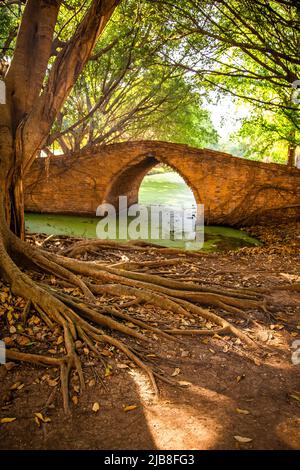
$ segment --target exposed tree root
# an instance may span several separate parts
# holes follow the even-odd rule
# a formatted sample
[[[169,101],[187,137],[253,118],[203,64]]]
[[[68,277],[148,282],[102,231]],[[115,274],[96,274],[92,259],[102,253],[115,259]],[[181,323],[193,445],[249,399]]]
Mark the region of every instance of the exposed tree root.
[[[191,329],[187,330],[179,329],[175,329],[163,330],[166,332],[170,335],[199,335],[212,336],[217,334],[220,335],[221,333],[225,333],[227,330],[226,326],[225,328],[220,328],[211,330],[207,329]]]
[[[168,248],[155,244],[143,241],[135,241],[133,240],[126,243],[122,243],[110,240],[90,240],[86,241],[81,241],[72,246],[61,251],[61,255],[67,255],[72,258],[90,252],[94,253],[101,250],[105,250],[110,249],[114,250],[133,251],[148,252],[152,250],[159,251],[160,254],[164,254],[179,255],[182,257],[202,258],[203,256],[201,253],[190,251],[185,252],[179,249],[173,248]]]
[[[72,368],[77,369],[82,391],[85,385],[81,363],[75,347],[75,340],[80,338],[93,353],[101,359],[99,343],[112,345],[122,352],[147,374],[155,392],[158,391],[155,377],[170,383],[174,383],[145,362],[135,350],[120,339],[107,332],[108,330],[124,337],[130,337],[139,344],[141,342],[151,347],[151,334],[155,334],[167,341],[178,341],[178,335],[217,335],[230,334],[236,336],[248,347],[255,348],[256,344],[248,335],[221,316],[223,311],[244,318],[248,317],[245,311],[261,309],[263,304],[261,293],[250,289],[219,288],[218,286],[202,286],[194,282],[184,282],[144,272],[149,268],[176,265],[182,258],[164,259],[141,262],[121,262],[110,266],[106,263],[84,262],[48,252],[28,244],[9,234],[6,243],[0,244],[0,263],[3,276],[9,283],[13,293],[28,300],[23,312],[23,322],[25,322],[32,303],[37,312],[51,330],[57,324],[63,329],[65,349],[65,355],[61,357],[54,357],[29,354],[9,349],[7,355],[9,359],[56,366],[60,368],[61,386],[64,407],[67,412],[69,408],[69,376]],[[183,329],[170,327],[158,328],[136,318],[127,311],[127,307],[141,303],[147,303],[172,313],[176,316],[212,322],[216,327],[209,329],[191,328]],[[9,254],[16,260],[22,259],[35,266],[36,270],[48,273],[60,279],[62,283],[76,287],[82,292],[83,298],[77,298],[62,291],[58,286],[52,287],[45,283],[35,282],[15,264]],[[64,252],[70,256],[76,256],[89,248],[116,247],[115,242],[96,242],[80,242]],[[113,306],[100,306],[96,296],[105,294],[123,299]],[[122,248],[130,250],[154,249],[152,246],[122,244]],[[220,310],[218,314],[202,306],[214,307]],[[135,328],[127,326],[124,322],[130,323],[145,333],[138,332]],[[178,254],[179,250],[171,250],[172,254]],[[160,247],[159,254],[164,250]]]

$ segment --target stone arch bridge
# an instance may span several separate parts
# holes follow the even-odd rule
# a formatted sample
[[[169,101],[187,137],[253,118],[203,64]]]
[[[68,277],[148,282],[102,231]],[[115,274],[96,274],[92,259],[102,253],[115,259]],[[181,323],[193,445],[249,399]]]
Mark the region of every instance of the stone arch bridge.
[[[257,162],[235,157],[228,154],[206,149],[195,149],[185,145],[154,141],[137,141],[95,147],[71,156],[56,156],[48,158],[37,158],[29,174],[25,176],[25,210],[33,212],[87,215],[95,216],[98,205],[105,201],[117,205],[119,195],[127,195],[129,204],[138,203],[138,192],[143,179],[150,169],[161,162],[168,165],[181,175],[193,192],[196,202],[205,205],[205,223],[237,226],[246,225],[272,219],[281,221],[290,218],[298,218],[300,214],[300,198],[299,194],[300,170],[283,165]]]

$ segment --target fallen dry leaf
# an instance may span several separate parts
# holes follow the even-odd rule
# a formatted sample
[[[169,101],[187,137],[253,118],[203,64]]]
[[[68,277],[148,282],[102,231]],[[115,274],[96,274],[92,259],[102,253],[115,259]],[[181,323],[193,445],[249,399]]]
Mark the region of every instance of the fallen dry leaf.
[[[129,406],[124,406],[123,409],[124,412],[126,412],[134,410],[137,408],[137,405],[127,405]]]
[[[188,357],[189,356],[189,352],[184,350],[182,350],[181,353],[181,357]]]
[[[19,388],[22,384],[23,383],[19,381],[17,382],[10,387],[10,390],[15,390]]]
[[[105,377],[107,377],[111,375],[112,370],[112,366],[108,364],[106,367],[105,372]]]
[[[2,424],[6,423],[10,423],[16,420],[16,418],[14,417],[7,417],[5,418],[1,418],[0,423]]]
[[[13,313],[9,312],[7,314],[7,319],[9,323],[12,322],[13,319],[12,314]]]
[[[110,357],[114,354],[112,352],[105,349],[101,351],[101,355],[108,357]]]
[[[95,402],[92,407],[93,412],[98,412],[100,408],[100,406],[98,402]]]
[[[39,413],[35,413],[35,421],[36,419],[42,421],[44,423],[52,422],[51,421],[51,419],[47,417],[45,417],[41,414],[43,413],[37,412]]]
[[[247,415],[251,413],[249,411],[244,409],[236,408],[236,411],[240,414],[242,414]]]
[[[251,438],[241,436],[237,435],[236,436],[235,434],[234,439],[240,443],[248,443],[253,441],[253,439]]]
[[[25,336],[21,335],[18,335],[16,340],[19,345],[21,346],[25,346],[29,344],[30,342],[31,344],[31,340]]]
[[[245,374],[243,374],[241,375],[236,377],[236,380],[238,383],[245,378]]]
[[[4,341],[5,345],[11,345],[14,341],[13,337],[6,337],[2,339]]]
[[[57,386],[58,382],[57,380],[48,379],[47,382],[49,386],[53,387]]]
[[[180,368],[175,368],[174,372],[170,375],[173,377],[174,377],[180,374],[181,371]]]
[[[38,426],[39,428],[40,426],[40,419],[39,421],[38,416],[37,418],[35,415],[34,420]]]
[[[179,385],[185,387],[187,387],[193,384],[189,383],[191,382],[185,381],[179,381]]]
[[[290,397],[291,398],[295,400],[300,402],[300,395],[293,393],[295,394],[291,394]]]
[[[77,405],[78,403],[78,397],[74,395],[75,396],[71,396],[73,397],[71,398],[73,403],[75,404],[73,405]]]
[[[118,370],[119,369],[126,369],[130,367],[126,364],[120,363],[117,364],[117,365]]]

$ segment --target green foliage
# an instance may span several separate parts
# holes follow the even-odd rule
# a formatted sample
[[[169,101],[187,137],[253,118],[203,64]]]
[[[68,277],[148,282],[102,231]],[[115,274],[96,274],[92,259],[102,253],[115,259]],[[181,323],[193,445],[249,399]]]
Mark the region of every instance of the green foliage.
[[[0,77],[5,74],[11,56],[12,57],[15,44],[15,40],[18,26],[21,18],[22,8],[16,5],[12,5],[8,8],[0,4]]]
[[[184,144],[196,147],[211,147],[218,143],[218,134],[213,125],[208,111],[200,107],[196,100],[195,100],[187,104],[184,103],[173,113],[164,119],[160,127],[152,136],[158,140],[166,140],[171,142]]]
[[[292,82],[300,78],[299,70],[300,62],[299,56],[300,18],[299,3],[291,0],[272,0],[267,2],[259,0],[187,0],[183,2],[179,0],[170,0],[166,2],[155,0],[156,4],[160,6],[162,18],[174,24],[173,37],[177,37],[177,52],[169,55],[167,60],[174,66],[180,65],[189,74],[193,74],[198,87],[206,94],[213,92],[215,97],[229,94],[234,97],[238,103],[247,102],[252,105],[252,115],[249,122],[245,121],[240,133],[235,136],[244,156],[253,156],[257,158],[263,158],[266,152],[278,160],[284,161],[286,154],[279,157],[279,153],[289,146],[299,146],[300,108],[291,101]],[[243,138],[247,144],[244,148],[248,151],[243,151]]]
[[[161,62],[161,55],[169,53],[174,49],[173,43],[167,40],[171,30],[170,25],[161,23],[157,8],[146,2],[138,2],[131,0],[122,4],[113,17],[97,45],[92,57],[75,86],[56,123],[48,143],[48,147],[71,152],[95,144],[109,143],[121,140],[146,139],[168,140],[197,146],[212,145],[217,141],[217,134],[213,127],[208,112],[203,109],[200,96],[193,83],[181,68],[171,67]]]
[[[231,136],[231,140],[239,144],[240,150],[244,157],[251,159],[258,160],[272,161],[279,163],[286,163],[287,159],[289,145],[292,144],[296,146],[300,144],[300,135],[299,130],[295,132],[289,121],[280,113],[265,112],[264,114],[254,113],[251,117],[244,121],[239,131],[235,134]]]
[[[299,78],[300,15],[298,2],[291,0],[183,0],[125,0],[119,5],[94,50],[92,59],[87,64],[57,120],[47,143],[48,150],[71,152],[94,144],[103,144],[121,140],[154,139],[183,143],[198,147],[213,147],[249,158],[262,159],[269,157],[275,161],[285,162],[288,147],[300,146],[300,107],[291,101],[292,83]],[[240,130],[231,136],[231,142],[220,142],[209,113],[203,106],[203,95],[208,101],[211,94],[215,100],[229,94],[234,97],[237,104],[249,103],[250,117],[244,120]],[[55,30],[53,56],[49,62],[49,69],[60,50],[75,32],[92,1],[69,0],[62,3]],[[0,3],[0,73],[4,74],[13,52],[17,31],[24,5],[18,2]]]

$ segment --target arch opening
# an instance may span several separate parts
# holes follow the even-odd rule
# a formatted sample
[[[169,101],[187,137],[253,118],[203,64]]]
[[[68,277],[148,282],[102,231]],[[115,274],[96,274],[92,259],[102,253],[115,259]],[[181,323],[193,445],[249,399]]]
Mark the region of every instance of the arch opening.
[[[148,154],[140,157],[128,166],[120,171],[113,179],[103,201],[107,205],[113,205],[119,216],[117,225],[119,232],[125,233],[127,223],[129,239],[141,238],[152,242],[171,246],[174,241],[176,246],[186,248],[186,243],[194,242],[196,238],[196,228],[201,224],[202,219],[198,217],[198,208],[196,198],[193,191],[187,183],[184,177],[163,159]],[[126,196],[128,218],[124,219],[124,196]],[[134,236],[129,232],[131,225],[139,227]],[[135,224],[131,217],[135,218],[135,215],[140,222]]]
[[[159,234],[162,239],[169,238],[169,240],[194,240],[195,236],[197,213],[197,204],[193,192],[189,187],[182,176],[167,164],[159,162],[145,176],[140,185],[138,198],[139,206],[148,208],[149,213],[160,213],[160,219],[155,221],[155,217],[151,219],[151,233]],[[155,223],[157,225],[155,231]]]
[[[145,176],[142,181],[139,189],[138,200],[139,204],[148,205],[160,205],[171,206],[175,208],[196,208],[196,200],[193,192],[181,175],[168,165],[160,162],[158,162]]]
[[[198,195],[183,175],[177,169],[172,167],[168,163],[156,156],[152,155],[145,155],[139,157],[136,161],[129,166],[120,170],[113,179],[105,195],[103,202],[111,204],[118,210],[119,196],[127,196],[128,206],[139,203],[146,205],[151,203],[150,191],[153,191],[154,203],[162,204],[166,204],[188,207],[196,207],[200,203]],[[163,166],[167,171],[156,171],[156,168],[161,169]],[[157,174],[159,176],[152,176]]]

